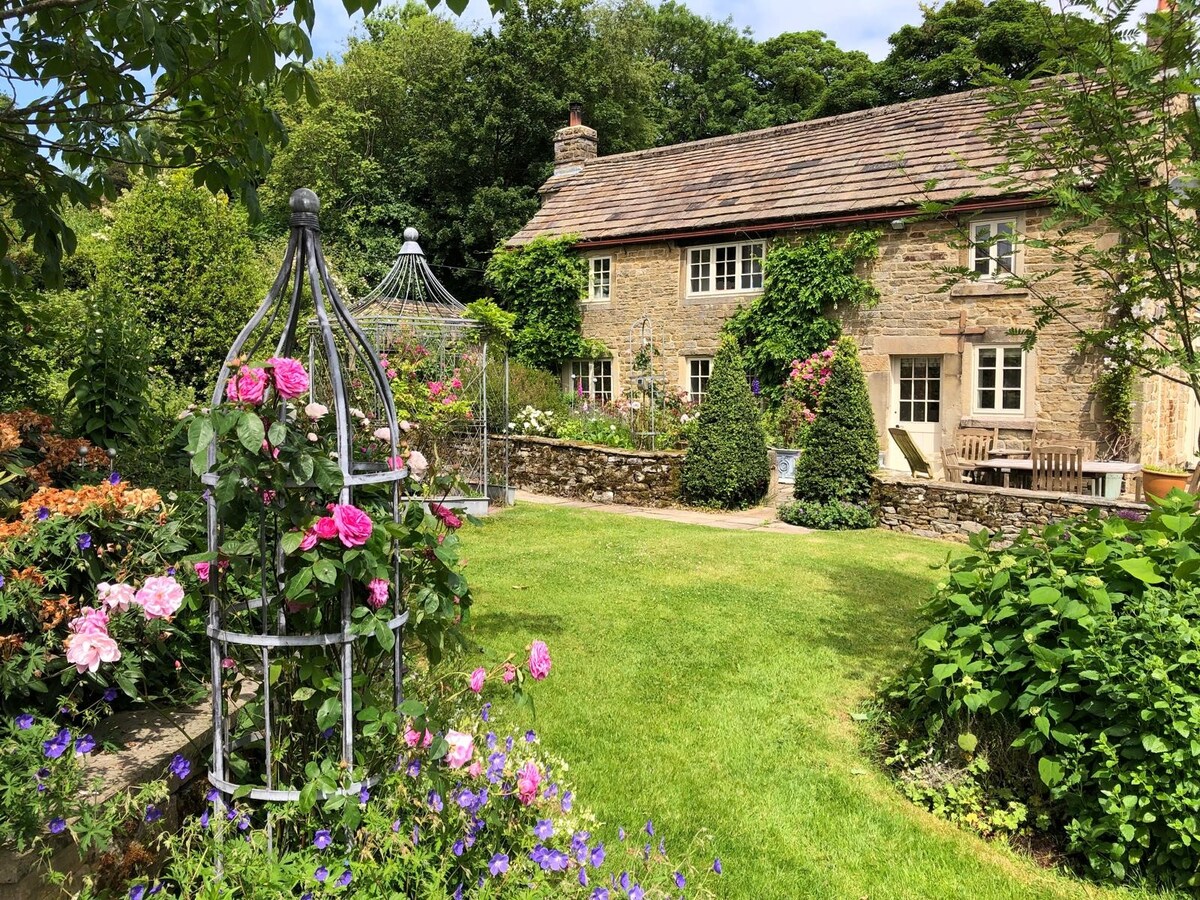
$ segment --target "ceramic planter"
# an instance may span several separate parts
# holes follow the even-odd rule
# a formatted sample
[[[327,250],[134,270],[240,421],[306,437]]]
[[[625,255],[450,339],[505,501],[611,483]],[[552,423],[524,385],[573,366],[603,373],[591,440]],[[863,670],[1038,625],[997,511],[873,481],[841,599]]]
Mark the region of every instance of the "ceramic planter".
[[[776,458],[777,481],[781,484],[793,484],[796,465],[802,450],[798,449],[778,448],[773,448]]]
[[[1171,472],[1156,470],[1152,468],[1144,468],[1142,473],[1144,490],[1147,495],[1163,498],[1174,488],[1186,490],[1190,476],[1188,472]]]

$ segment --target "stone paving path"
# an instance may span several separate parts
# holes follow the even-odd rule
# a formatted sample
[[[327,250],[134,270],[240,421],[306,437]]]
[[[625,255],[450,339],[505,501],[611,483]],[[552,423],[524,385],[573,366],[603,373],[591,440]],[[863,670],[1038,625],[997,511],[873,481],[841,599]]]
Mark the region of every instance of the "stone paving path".
[[[809,533],[811,529],[787,524],[776,519],[775,507],[761,507],[739,511],[710,511],[676,508],[650,508],[616,504],[609,504],[538,494],[518,489],[516,493],[516,503],[528,503],[599,511],[671,522],[745,531],[799,534]]]

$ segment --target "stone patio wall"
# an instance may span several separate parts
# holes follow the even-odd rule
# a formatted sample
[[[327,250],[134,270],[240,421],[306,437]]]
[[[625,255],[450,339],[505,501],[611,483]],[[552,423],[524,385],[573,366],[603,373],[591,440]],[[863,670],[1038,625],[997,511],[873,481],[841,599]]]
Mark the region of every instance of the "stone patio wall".
[[[1106,514],[1143,514],[1149,509],[1146,505],[1134,502],[964,484],[954,484],[902,477],[879,472],[874,477],[872,496],[880,511],[880,527],[923,536],[965,541],[973,534],[985,529],[1008,538],[1014,537],[1024,528],[1036,529],[1048,524],[1099,510]]]
[[[604,503],[613,503],[652,507],[668,507],[678,502],[680,473],[685,453],[679,450],[647,451],[617,449],[555,439],[521,436],[503,438],[509,442],[509,485],[532,492]]]

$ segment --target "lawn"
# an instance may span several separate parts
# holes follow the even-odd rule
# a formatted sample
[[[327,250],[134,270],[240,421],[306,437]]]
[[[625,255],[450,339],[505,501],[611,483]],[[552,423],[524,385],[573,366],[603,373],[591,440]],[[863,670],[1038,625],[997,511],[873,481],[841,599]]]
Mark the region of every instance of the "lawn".
[[[521,649],[535,637],[547,640],[555,657],[552,676],[536,689],[537,727],[547,748],[569,760],[580,799],[606,821],[636,828],[652,815],[659,834],[685,843],[706,827],[714,832],[713,847],[724,861],[723,898],[768,898],[1118,898],[1134,894],[1100,889],[1035,865],[998,844],[987,844],[922,812],[900,797],[872,764],[851,713],[877,682],[903,660],[917,608],[938,575],[930,566],[946,559],[947,545],[883,532],[795,535],[735,532],[594,512],[523,505],[464,533],[476,603],[472,634],[491,658]]]

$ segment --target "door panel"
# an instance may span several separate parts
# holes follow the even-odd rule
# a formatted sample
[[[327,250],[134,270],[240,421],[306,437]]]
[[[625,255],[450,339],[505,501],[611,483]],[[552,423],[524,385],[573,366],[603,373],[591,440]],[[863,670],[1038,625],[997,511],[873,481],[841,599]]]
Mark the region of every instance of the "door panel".
[[[916,444],[935,467],[940,464],[940,450],[943,356],[892,356],[892,398],[889,427],[898,426],[908,431]],[[889,437],[886,458],[887,468],[908,472],[908,465],[894,440]]]

